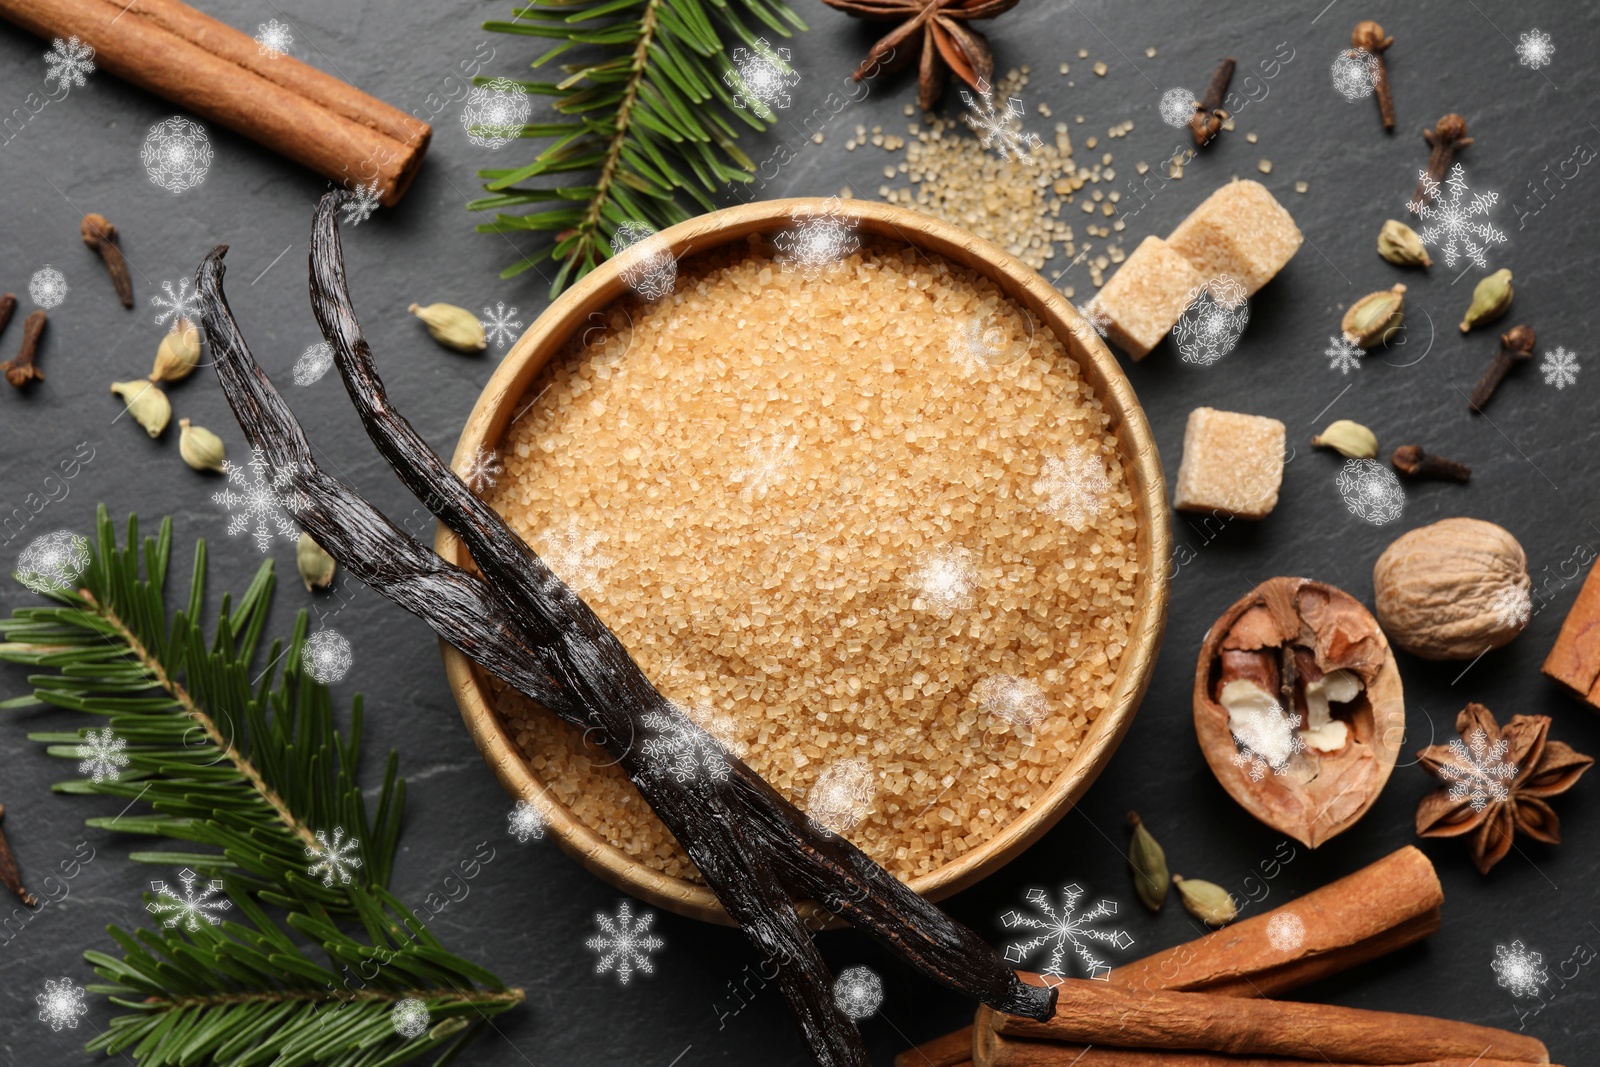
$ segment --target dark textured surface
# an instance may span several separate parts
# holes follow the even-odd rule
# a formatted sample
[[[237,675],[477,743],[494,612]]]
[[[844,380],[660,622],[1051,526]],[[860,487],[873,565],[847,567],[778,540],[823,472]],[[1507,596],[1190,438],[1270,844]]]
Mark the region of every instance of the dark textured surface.
[[[1172,900],[1159,917],[1138,908],[1122,861],[1124,811],[1136,806],[1165,845],[1173,868],[1274,905],[1411,841],[1414,805],[1433,786],[1409,754],[1446,734],[1463,703],[1554,716],[1553,734],[1583,751],[1600,752],[1600,723],[1537,673],[1577,587],[1576,566],[1600,549],[1589,337],[1596,230],[1592,166],[1568,165],[1536,214],[1527,183],[1553,175],[1580,143],[1600,146],[1590,111],[1596,9],[1582,5],[1394,4],[1372,7],[1248,4],[1054,4],[1035,0],[990,25],[1000,68],[1030,63],[1029,125],[1048,138],[1052,122],[1031,113],[1040,101],[1071,122],[1079,161],[1113,151],[1120,189],[1139,159],[1154,164],[1180,142],[1154,111],[1161,90],[1182,84],[1198,90],[1225,53],[1246,73],[1288,41],[1295,54],[1225,136],[1129,221],[1123,245],[1168,230],[1221,181],[1272,160],[1266,181],[1307,233],[1307,246],[1252,306],[1252,325],[1237,351],[1210,369],[1185,366],[1168,347],[1128,370],[1156,432],[1169,480],[1176,474],[1185,413],[1199,403],[1282,418],[1295,448],[1277,510],[1261,525],[1174,523],[1178,559],[1164,653],[1129,737],[1083,804],[1022,858],[948,904],[957,917],[1000,942],[999,918],[1028,888],[1075,882],[1119,901],[1138,954],[1199,932]],[[137,159],[145,128],[177,110],[99,72],[0,144],[0,290],[19,291],[45,262],[65,272],[72,292],[52,314],[40,364],[48,379],[25,397],[0,389],[0,515],[11,514],[85,440],[95,456],[2,552],[6,563],[38,532],[89,528],[94,503],[178,520],[182,561],[197,535],[211,542],[213,591],[242,588],[259,557],[248,539],[228,539],[208,481],[178,461],[176,425],[155,443],[122,418],[106,384],[144,375],[161,333],[147,304],[162,282],[189,274],[213,242],[230,243],[230,299],[260,360],[285,387],[321,458],[400,522],[417,507],[383,466],[333,378],[301,390],[288,381],[295,358],[317,337],[305,294],[306,233],[322,181],[213,125],[216,160],[204,185],[176,197],[147,182]],[[367,694],[372,749],[398,747],[412,791],[393,888],[417,909],[483,840],[496,855],[433,923],[449,947],[527,988],[530,999],[471,1052],[472,1063],[804,1063],[777,989],[764,989],[743,936],[662,914],[656,970],[620,991],[581,944],[618,896],[548,844],[519,846],[504,831],[505,800],[462,728],[426,628],[373,593],[353,586],[321,606],[355,645],[356,668],[339,689]],[[1408,754],[1374,809],[1345,836],[1273,867],[1280,837],[1246,817],[1213,780],[1193,742],[1188,697],[1195,650],[1209,622],[1258,579],[1292,572],[1331,581],[1370,603],[1372,561],[1398,532],[1459,513],[1502,523],[1523,542],[1541,601],[1526,634],[1471,666],[1400,661],[1408,698]],[[1525,1020],[1562,1064],[1588,1063],[1600,1047],[1600,980],[1574,948],[1599,943],[1600,803],[1590,779],[1556,802],[1566,840],[1559,848],[1523,843],[1488,878],[1476,874],[1459,842],[1428,842],[1447,890],[1442,930],[1428,943],[1307,993],[1345,1004],[1438,1014],[1517,1028],[1519,1006],[1489,970],[1496,946],[1518,938],[1543,954],[1552,978],[1543,1010]],[[527,156],[528,144],[493,153],[469,144],[454,104],[440,111],[432,153],[405,203],[345,235],[354,297],[394,403],[445,453],[495,361],[440,350],[403,311],[410,301],[517,305],[525,325],[546,303],[542,281],[495,277],[514,252],[503,238],[473,234],[462,205],[477,189],[472,169]],[[79,1044],[109,1017],[100,1001],[77,1031],[54,1033],[33,1018],[45,978],[92,979],[80,952],[111,947],[102,926],[142,924],[139,891],[164,872],[125,860],[142,842],[82,827],[111,803],[49,794],[48,785],[74,771],[22,738],[76,718],[36,711],[6,714],[0,789],[10,840],[34,886],[87,839],[97,854],[55,903],[0,946],[0,1044],[10,1064],[80,1063]],[[1371,242],[1383,218],[1400,216],[1426,149],[1418,131],[1449,109],[1464,113],[1478,142],[1463,155],[1473,187],[1501,192],[1495,218],[1511,239],[1491,259],[1517,274],[1516,320],[1586,361],[1576,386],[1558,391],[1523,367],[1481,418],[1468,416],[1465,397],[1493,350],[1493,335],[1454,330],[1478,272],[1401,273],[1375,257]],[[234,26],[292,20],[298,55],[405,109],[426,110],[456,64],[491,42],[490,73],[517,74],[536,47],[477,29],[502,6],[206,4]],[[1473,483],[1412,488],[1402,520],[1379,529],[1346,514],[1332,483],[1338,462],[1305,442],[1333,417],[1368,423],[1386,449],[1413,441],[1473,466]],[[913,79],[886,80],[834,119],[821,146],[792,126],[781,135],[797,156],[765,190],[770,196],[877,191],[889,155],[842,145],[856,122],[902,133]],[[921,981],[859,934],[823,934],[822,951],[836,968],[864,962],[885,977],[885,1008],[862,1028],[877,1060],[969,1019],[971,1003]],[[1398,279],[1410,285],[1407,343],[1343,378],[1319,355],[1348,302]],[[1359,17],[1377,17],[1388,29],[1400,131],[1386,139],[1371,100],[1348,104],[1330,88],[1327,67]],[[793,117],[817,107],[873,39],[869,30],[806,1]],[[121,226],[139,308],[125,313],[76,228],[89,210]],[[0,26],[0,101],[7,113],[43,86],[42,42]],[[219,431],[237,456],[243,444],[209,371],[171,389],[176,414]],[[279,543],[274,632],[311,602],[293,581],[292,549]],[[1535,25],[1554,36],[1556,59],[1542,74],[1516,65],[1515,39]],[[1081,266],[1059,279],[1082,299],[1092,289]],[[19,692],[25,673],[6,668],[3,691]],[[1105,128],[1131,117],[1128,137],[1106,140]],[[7,584],[0,609],[32,596]],[[14,323],[0,341],[8,359],[21,333]]]

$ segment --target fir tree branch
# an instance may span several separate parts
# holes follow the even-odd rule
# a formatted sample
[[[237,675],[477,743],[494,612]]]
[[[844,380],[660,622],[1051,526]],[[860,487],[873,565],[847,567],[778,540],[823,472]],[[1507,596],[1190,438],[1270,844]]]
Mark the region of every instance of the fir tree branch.
[[[476,227],[487,233],[541,232],[552,235],[552,242],[504,270],[501,277],[513,277],[550,258],[559,264],[551,289],[552,297],[611,255],[616,231],[623,223],[642,223],[658,230],[690,217],[684,198],[700,209],[711,210],[714,196],[730,184],[751,182],[756,165],[738,146],[737,122],[759,133],[777,118],[764,102],[747,94],[736,96],[726,79],[739,80],[723,43],[728,36],[757,49],[777,68],[785,66],[775,53],[764,49],[740,16],[752,17],[768,31],[785,37],[806,25],[779,0],[531,0],[515,11],[515,20],[485,22],[485,30],[556,40],[556,46],[532,62],[533,68],[578,49],[586,50],[586,60],[565,64],[561,81],[517,81],[530,94],[553,97],[557,120],[523,125],[522,137],[554,139],[532,162],[517,168],[480,170],[488,195],[469,203],[469,210],[496,210],[496,221]],[[562,176],[594,173],[591,184],[560,184]],[[557,177],[554,186],[522,186],[540,177]],[[529,206],[537,210],[515,215],[505,209]],[[497,80],[479,76],[478,85]]]
[[[308,848],[315,849],[318,844],[313,830],[297,819],[278,794],[230,739],[223,736],[213,719],[201,709],[184,687],[170,677],[161,661],[151,655],[138,638],[112,610],[97,601],[93,594],[85,590],[81,594],[88,609],[106,621],[112,630],[127,646],[132,658],[141,664],[158,687],[167,692],[204,731],[206,735],[275,812],[291,832],[299,836]]]
[[[379,1066],[437,1053],[439,1065],[456,1056],[491,1019],[525,999],[485,969],[448,952],[415,914],[384,888],[395,850],[403,791],[392,752],[387,760],[376,819],[370,820],[353,770],[359,761],[361,699],[353,700],[349,738],[336,731],[328,691],[300,668],[307,616],[300,612],[291,642],[271,645],[268,665],[253,682],[249,675],[273,586],[270,562],[262,566],[238,603],[224,596],[213,640],[207,645],[196,623],[203,605],[204,542],[198,544],[187,607],[169,618],[163,601],[172,522],[139,545],[136,519],[129,519],[126,549],[121,549],[104,507],[98,512],[96,549],[77,587],[47,592],[58,606],[24,608],[0,622],[0,659],[50,671],[29,676],[33,695],[3,702],[8,708],[46,704],[105,717],[127,743],[128,773],[56,786],[61,792],[115,795],[148,802],[154,813],[87,820],[93,825],[209,845],[222,851],[132,853],[133,859],[226,872],[227,922],[208,912],[170,929],[107,930],[125,954],[84,953],[104,982],[87,987],[125,1009],[87,1047],[130,1056],[143,1067],[177,1064]],[[320,845],[311,828],[353,824],[363,839],[361,877],[327,887],[307,877],[304,854]],[[33,734],[57,757],[77,759],[81,732]],[[426,1013],[426,1026],[415,1036],[400,1032],[394,1012]],[[285,930],[269,916],[262,902],[284,909]],[[328,959],[325,965],[307,955],[308,942]],[[354,917],[365,939],[346,930]]]

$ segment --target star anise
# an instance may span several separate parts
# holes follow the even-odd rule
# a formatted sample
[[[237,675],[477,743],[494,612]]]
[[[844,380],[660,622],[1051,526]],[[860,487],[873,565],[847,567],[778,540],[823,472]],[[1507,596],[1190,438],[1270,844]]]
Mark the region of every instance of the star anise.
[[[1508,853],[1516,831],[1552,845],[1560,842],[1559,819],[1545,799],[1566,792],[1595,761],[1564,743],[1548,739],[1550,717],[1515,715],[1502,729],[1488,708],[1472,702],[1458,714],[1456,728],[1462,739],[1428,747],[1417,754],[1422,767],[1450,785],[1425,797],[1415,816],[1417,833],[1424,837],[1470,836],[1471,857],[1481,873],[1486,873]]]
[[[950,71],[976,90],[979,82],[992,83],[994,62],[987,38],[964,24],[972,20],[992,18],[1014,7],[1019,0],[823,0],[830,6],[867,21],[896,22],[901,25],[877,41],[853,76],[857,82],[878,72],[899,70],[920,57],[918,105],[925,111],[934,109],[940,98]]]

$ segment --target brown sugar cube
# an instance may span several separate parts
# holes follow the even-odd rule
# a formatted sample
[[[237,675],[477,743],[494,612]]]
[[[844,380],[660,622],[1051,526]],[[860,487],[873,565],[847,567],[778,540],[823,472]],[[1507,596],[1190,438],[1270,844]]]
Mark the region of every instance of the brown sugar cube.
[[[1543,673],[1572,690],[1591,707],[1600,708],[1600,577],[1600,566],[1591,570],[1561,628],[1556,641],[1542,667]]]
[[[1093,303],[1107,315],[1106,337],[1136,360],[1142,359],[1163,339],[1187,307],[1189,293],[1207,280],[1158,236],[1146,237],[1096,296]]]
[[[1290,215],[1261,183],[1249,180],[1236,180],[1226,184],[1205,200],[1168,236],[1167,244],[1208,280],[1224,273],[1239,281],[1248,294],[1253,294],[1273,278],[1294,255],[1304,240]]]
[[[1275,419],[1202,407],[1192,411],[1187,422],[1182,458],[1177,478],[1174,506],[1180,510],[1222,513],[1238,518],[1261,519],[1271,512],[1277,502],[1283,475],[1286,433],[1284,424]]]

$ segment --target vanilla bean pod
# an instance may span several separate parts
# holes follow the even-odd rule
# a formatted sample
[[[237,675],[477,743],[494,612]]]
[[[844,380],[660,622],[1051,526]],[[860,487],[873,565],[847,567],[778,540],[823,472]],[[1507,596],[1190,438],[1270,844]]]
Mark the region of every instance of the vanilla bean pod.
[[[454,567],[416,543],[345,486],[319,471],[295,418],[254,362],[231,317],[221,290],[221,248],[209,256],[198,275],[204,322],[225,391],[250,442],[294,482],[291,511],[311,535],[355,574],[417,615],[469,657],[568,721],[593,730],[691,857],[727,910],[768,957],[780,960],[779,983],[817,1060],[825,1065],[866,1063],[855,1027],[834,1002],[829,975],[791,901],[803,895],[822,900],[934,978],[1008,1013],[1044,1018],[1053,1012],[1055,992],[1023,984],[983,940],[913,893],[847,841],[820,830],[730,752],[726,778],[706,774],[682,783],[644,759],[636,742],[649,734],[644,715],[664,715],[682,729],[701,732],[655,689],[607,627],[486,504],[479,500],[389,405],[348,297],[335,222],[342,194],[329,194],[319,207],[311,253],[313,309],[369,435],[409,488],[461,537],[483,579]]]

